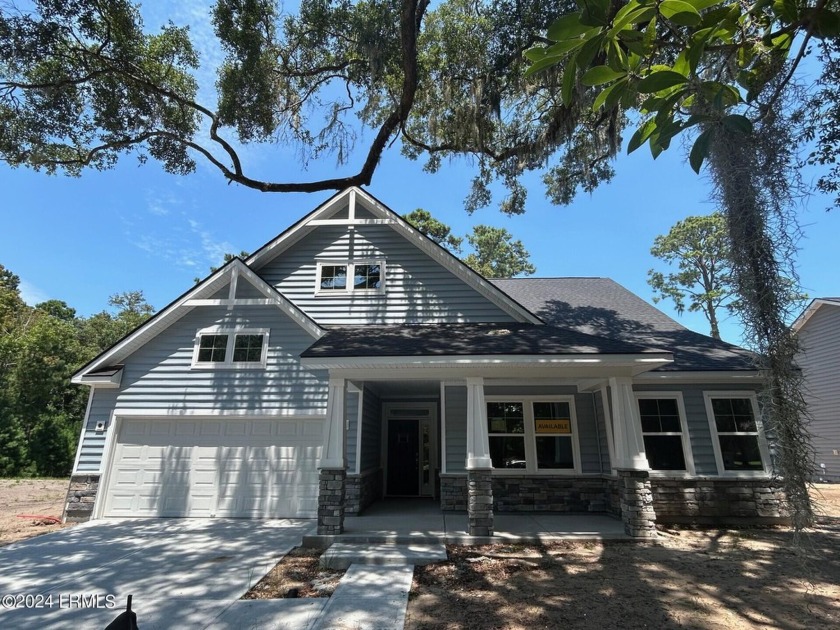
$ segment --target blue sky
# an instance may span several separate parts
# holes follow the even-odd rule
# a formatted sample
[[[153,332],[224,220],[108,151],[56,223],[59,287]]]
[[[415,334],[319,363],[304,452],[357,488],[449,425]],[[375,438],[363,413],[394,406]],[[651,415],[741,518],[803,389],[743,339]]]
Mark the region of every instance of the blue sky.
[[[106,308],[109,294],[141,289],[156,308],[162,308],[220,262],[224,252],[253,251],[332,194],[266,194],[227,184],[219,172],[201,162],[196,173],[185,177],[169,175],[151,161],[142,167],[129,155],[111,172],[88,172],[78,179],[0,166],[4,197],[0,235],[0,263],[21,277],[24,297],[31,303],[60,298],[86,316]],[[422,173],[422,164],[401,158],[396,147],[386,154],[368,190],[401,215],[422,206],[463,235],[478,222],[505,227],[525,244],[540,276],[608,276],[650,302],[652,294],[646,282],[647,271],[658,263],[648,252],[655,236],[666,232],[676,221],[689,215],[711,213],[708,182],[684,164],[682,150],[677,145],[654,162],[645,148],[616,161],[616,178],[590,195],[582,193],[570,207],[556,207],[545,201],[538,178],[530,179],[527,214],[509,218],[490,207],[469,217],[462,208],[474,169],[463,161],[445,165],[436,176]],[[840,241],[840,211],[825,212],[829,200],[814,196],[798,211],[805,237],[800,244],[799,270],[803,286],[810,296],[840,295],[837,246]],[[261,176],[284,182],[342,173],[329,159],[313,165],[304,173],[292,150],[272,147],[246,149],[245,158]],[[190,19],[196,40],[210,51],[204,59],[219,58],[210,47],[206,23],[202,23],[200,2],[182,3],[171,17],[177,22]],[[659,307],[689,327],[707,334],[709,328],[701,315],[687,314],[678,318],[664,301]],[[741,334],[736,322],[727,319],[722,325],[723,338],[737,344]],[[162,15],[147,11],[147,26]],[[356,172],[358,159],[342,170],[347,173]],[[210,84],[208,72],[202,83]]]

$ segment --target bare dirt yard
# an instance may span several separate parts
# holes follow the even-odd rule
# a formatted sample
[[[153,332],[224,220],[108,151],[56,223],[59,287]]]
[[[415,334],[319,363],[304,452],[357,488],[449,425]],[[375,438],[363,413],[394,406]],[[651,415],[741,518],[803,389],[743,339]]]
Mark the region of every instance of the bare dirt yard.
[[[13,542],[57,530],[65,527],[60,522],[69,485],[69,479],[0,479],[0,547]]]
[[[800,629],[840,627],[840,485],[819,486],[815,496],[821,511],[818,528],[807,537],[800,551],[793,547],[790,532],[783,529],[715,530],[665,529],[656,544],[610,543],[555,543],[542,546],[520,545],[477,547],[449,547],[449,562],[416,568],[407,614],[407,629],[665,628],[727,629],[770,628]]]
[[[557,543],[541,546],[448,547],[450,561],[416,569],[405,626],[412,630],[426,629],[645,628],[739,629],[766,628],[840,628],[840,485],[818,485],[815,496],[820,512],[818,527],[806,537],[801,551],[793,547],[790,532],[782,528],[732,530],[666,529],[655,544],[612,543]],[[61,528],[44,517],[60,518],[68,485],[67,479],[0,479],[0,546]],[[322,571],[317,564],[319,551],[293,550],[246,598],[279,598],[293,594],[300,597],[329,596],[342,573]]]

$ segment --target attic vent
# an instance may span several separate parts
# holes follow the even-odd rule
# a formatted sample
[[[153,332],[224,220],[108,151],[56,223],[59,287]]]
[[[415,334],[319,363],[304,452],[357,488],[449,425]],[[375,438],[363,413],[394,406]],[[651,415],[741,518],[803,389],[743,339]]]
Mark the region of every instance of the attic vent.
[[[487,333],[488,336],[505,336],[511,334],[512,332],[511,330],[503,328],[499,329],[489,330]]]

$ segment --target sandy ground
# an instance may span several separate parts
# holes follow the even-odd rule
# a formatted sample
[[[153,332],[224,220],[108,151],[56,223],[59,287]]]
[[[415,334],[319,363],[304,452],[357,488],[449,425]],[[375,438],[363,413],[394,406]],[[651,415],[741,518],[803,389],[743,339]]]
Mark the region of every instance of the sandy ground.
[[[786,628],[840,628],[840,485],[820,486],[816,497],[821,513],[819,528],[808,535],[800,549],[793,546],[790,532],[782,529],[721,530],[666,530],[657,544],[645,545],[626,543],[601,544],[561,543],[544,546],[449,547],[450,562],[416,568],[406,624],[407,629],[518,628],[686,628],[711,629]]]
[[[816,499],[820,513],[819,525],[798,550],[793,546],[790,532],[780,529],[724,530],[666,530],[657,544],[643,545],[628,543],[601,544],[561,543],[544,546],[449,547],[450,561],[416,569],[408,611],[406,628],[462,629],[605,628],[656,628],[739,629],[766,628],[804,629],[840,627],[840,484],[817,486]],[[0,480],[0,545],[60,529],[61,525],[45,524],[44,516],[60,518],[68,485],[67,479]],[[251,597],[284,597],[292,587],[312,597],[309,588],[321,590],[325,577],[310,558],[288,558],[289,573],[276,576],[275,584],[263,583],[264,591]]]
[[[66,526],[43,517],[51,517],[60,521],[69,484],[69,479],[0,479],[0,546],[60,529]]]

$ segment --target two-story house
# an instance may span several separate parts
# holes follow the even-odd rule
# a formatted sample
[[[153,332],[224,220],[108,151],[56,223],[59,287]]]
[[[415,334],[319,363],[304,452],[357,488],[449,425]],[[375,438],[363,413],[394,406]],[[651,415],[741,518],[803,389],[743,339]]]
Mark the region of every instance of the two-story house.
[[[748,351],[688,330],[614,282],[603,278],[487,279],[471,270],[365,191],[353,188],[340,192],[243,261],[235,258],[80,370],[72,380],[91,389],[66,510],[68,519],[157,516],[317,518],[321,533],[341,533],[344,518],[385,497],[434,497],[442,509],[468,511],[470,534],[492,534],[494,512],[602,512],[621,516],[630,535],[652,536],[654,522],[712,519],[778,519],[781,498],[771,483],[771,454],[756,395],[760,380]]]

